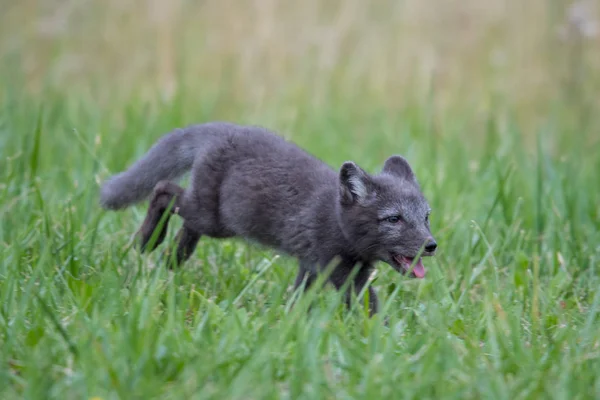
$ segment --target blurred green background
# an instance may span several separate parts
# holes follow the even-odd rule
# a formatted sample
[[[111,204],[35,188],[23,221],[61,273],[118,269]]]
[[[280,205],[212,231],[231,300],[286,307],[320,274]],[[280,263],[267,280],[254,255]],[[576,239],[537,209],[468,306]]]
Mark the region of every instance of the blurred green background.
[[[167,101],[185,89],[187,102],[200,103],[208,97],[221,113],[239,106],[250,116],[269,110],[288,125],[301,118],[297,107],[318,109],[336,103],[357,109],[376,108],[390,114],[425,100],[435,109],[435,120],[451,113],[470,112],[473,120],[509,108],[532,131],[559,106],[580,113],[590,113],[597,104],[595,93],[598,83],[599,58],[598,5],[590,1],[440,1],[331,1],[279,2],[271,0],[241,1],[25,1],[3,3],[0,46],[4,79],[33,96],[46,89],[94,99],[99,108],[132,97],[151,104]],[[468,135],[478,136],[475,124]]]

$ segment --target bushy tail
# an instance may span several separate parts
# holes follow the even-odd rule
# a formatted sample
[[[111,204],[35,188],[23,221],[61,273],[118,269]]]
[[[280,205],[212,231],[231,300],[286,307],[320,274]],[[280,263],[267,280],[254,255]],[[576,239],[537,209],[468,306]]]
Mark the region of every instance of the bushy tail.
[[[141,201],[148,197],[157,183],[163,180],[172,180],[180,177],[191,168],[198,150],[208,141],[216,136],[232,129],[233,125],[222,123],[209,123],[175,130],[165,135],[140,159],[125,171],[111,177],[102,186],[100,196],[100,203],[103,208],[115,210],[121,209]]]

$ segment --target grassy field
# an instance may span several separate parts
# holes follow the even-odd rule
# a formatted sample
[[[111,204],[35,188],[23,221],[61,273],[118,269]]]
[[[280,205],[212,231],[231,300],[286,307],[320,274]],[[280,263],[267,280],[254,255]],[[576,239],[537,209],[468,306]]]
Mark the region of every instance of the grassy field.
[[[0,22],[0,399],[61,399],[277,399],[428,399],[591,399],[600,397],[600,117],[600,48],[597,7],[591,2],[526,1],[332,1],[278,2],[274,0],[189,2],[24,0],[3,6]],[[158,252],[140,257],[130,242],[145,214],[145,204],[117,213],[102,212],[98,204],[99,183],[140,157],[159,136],[173,128],[214,119],[261,125],[281,132],[336,168],[349,159],[375,173],[391,153],[408,157],[433,208],[431,226],[440,247],[437,257],[427,260],[428,279],[411,281],[381,263],[373,282],[390,324],[369,318],[360,306],[347,313],[333,289],[312,293],[291,310],[295,260],[236,240],[218,241],[203,238],[193,258],[181,269],[171,273],[161,266]],[[316,306],[307,314],[308,299]]]

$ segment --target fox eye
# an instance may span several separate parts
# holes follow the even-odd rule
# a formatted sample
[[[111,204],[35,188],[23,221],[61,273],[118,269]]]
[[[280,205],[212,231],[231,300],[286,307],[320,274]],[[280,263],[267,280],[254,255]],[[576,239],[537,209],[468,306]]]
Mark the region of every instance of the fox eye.
[[[386,221],[393,224],[398,223],[402,220],[401,216],[395,215],[397,216],[391,216],[386,218]]]

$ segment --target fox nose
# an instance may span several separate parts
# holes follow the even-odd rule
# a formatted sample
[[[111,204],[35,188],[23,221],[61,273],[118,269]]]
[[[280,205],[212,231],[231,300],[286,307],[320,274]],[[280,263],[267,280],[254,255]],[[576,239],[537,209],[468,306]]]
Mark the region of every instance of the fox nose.
[[[432,252],[436,250],[437,246],[437,244],[435,240],[431,239],[425,246],[425,250],[428,252]]]

